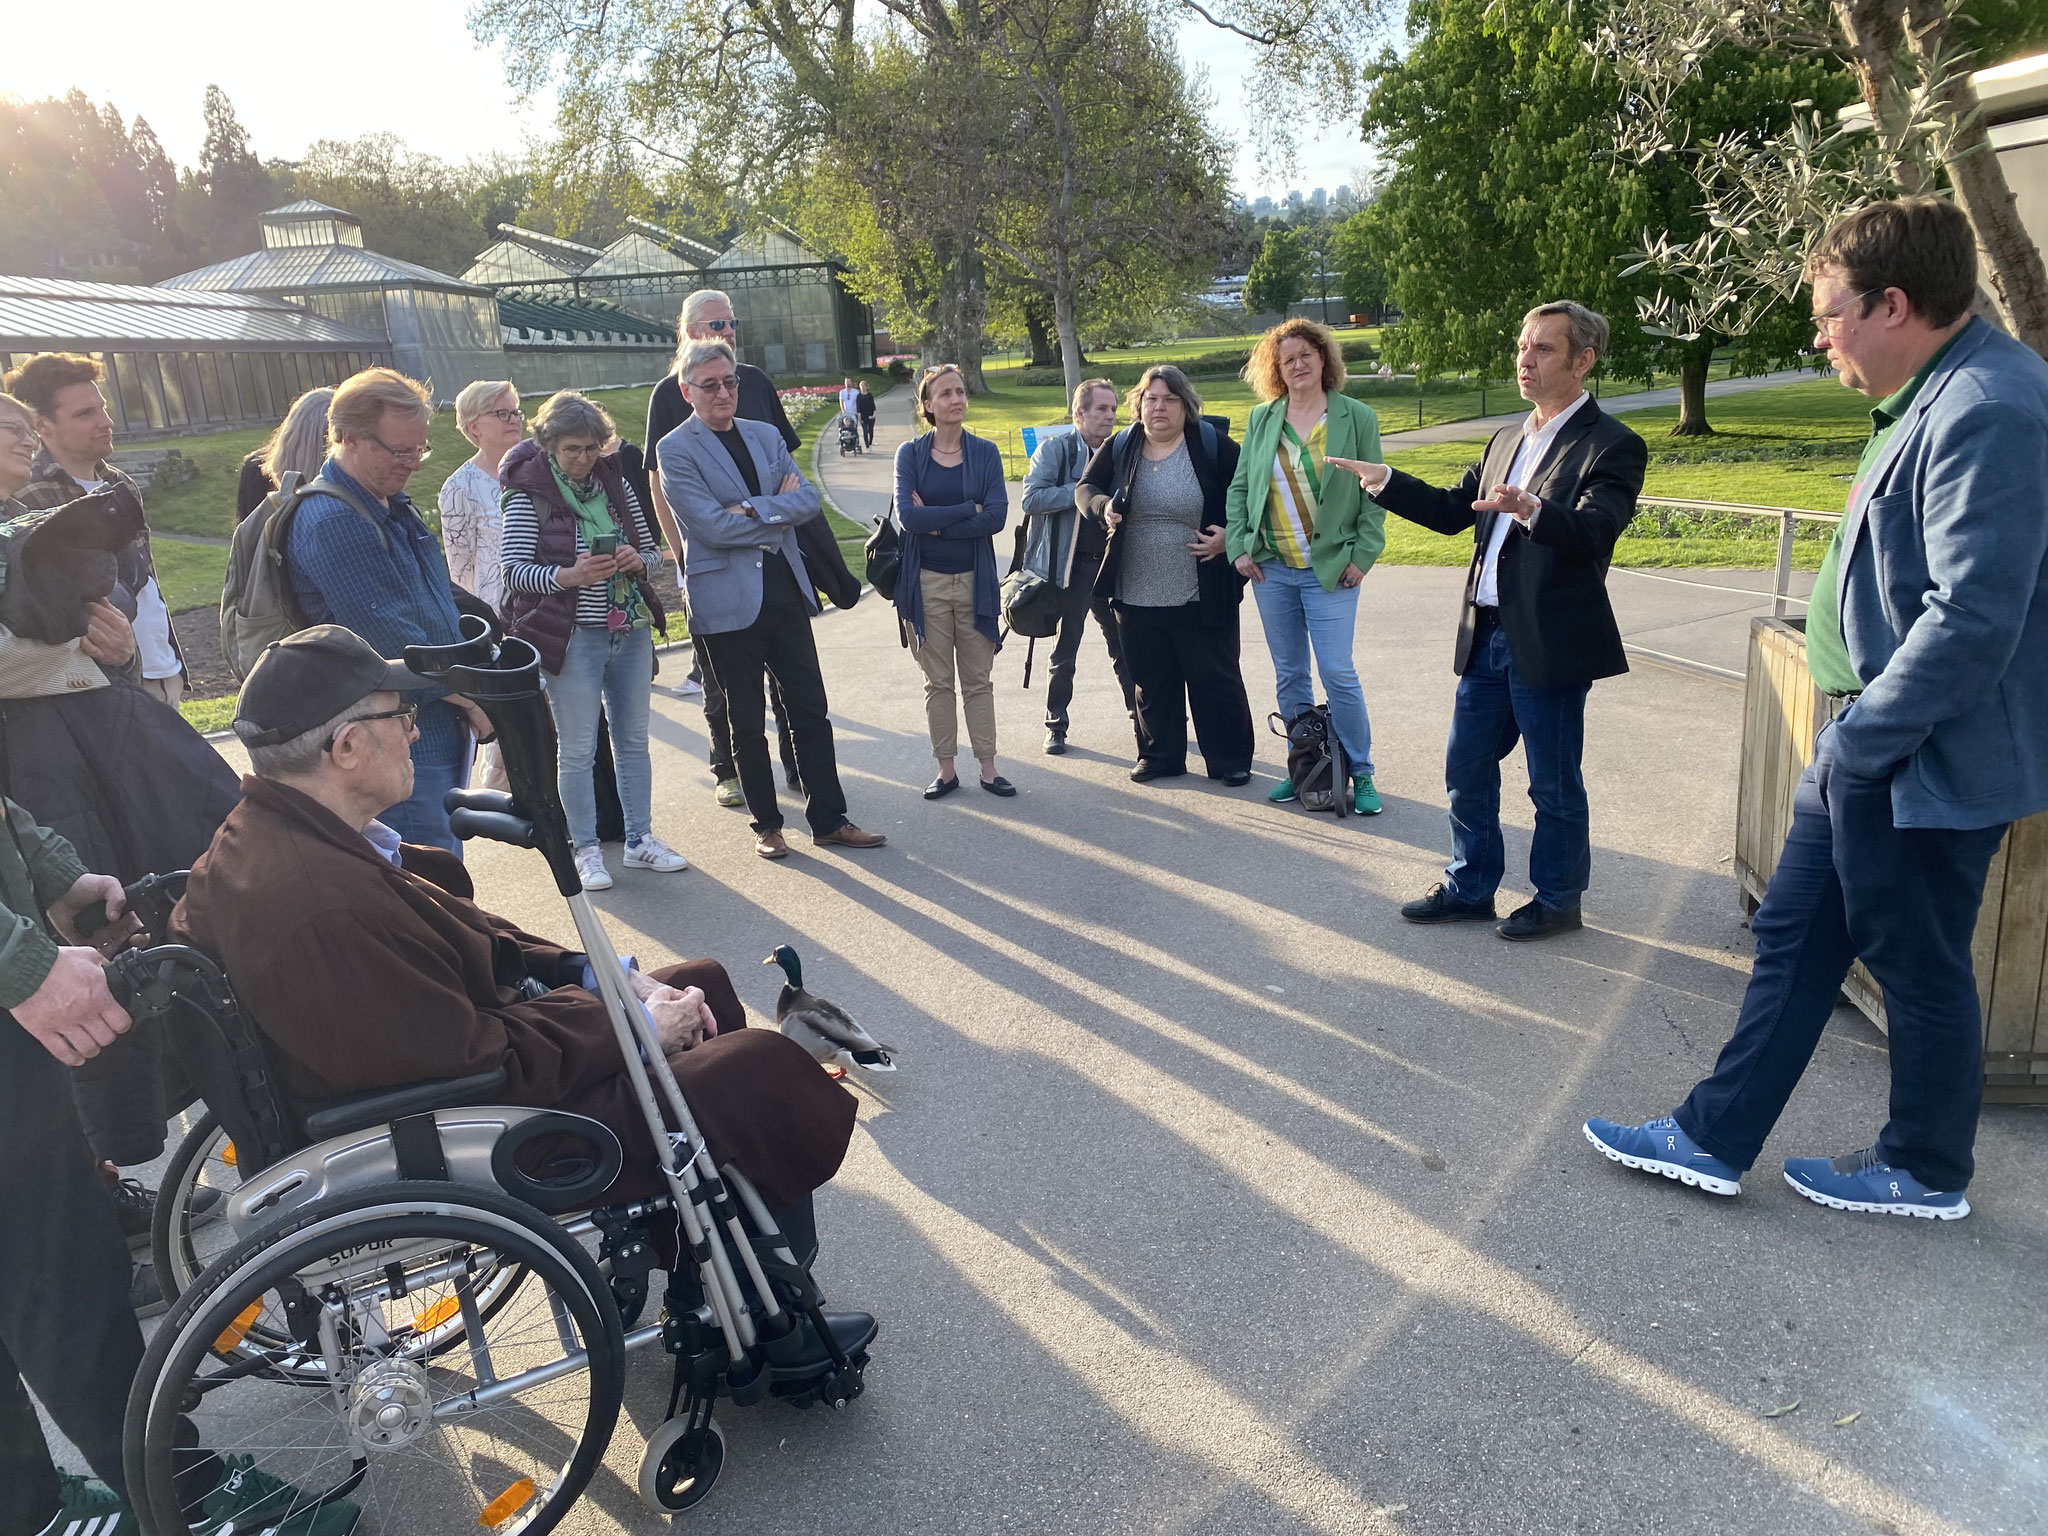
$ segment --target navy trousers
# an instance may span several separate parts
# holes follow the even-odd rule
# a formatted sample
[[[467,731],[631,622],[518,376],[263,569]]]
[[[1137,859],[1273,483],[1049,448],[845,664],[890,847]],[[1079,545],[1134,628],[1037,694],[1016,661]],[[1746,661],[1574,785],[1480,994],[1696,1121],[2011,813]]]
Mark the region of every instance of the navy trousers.
[[[1877,1140],[1880,1156],[1937,1190],[1963,1190],[1973,1174],[1973,1144],[1982,1098],[1982,1026],[1970,947],[1989,866],[2006,826],[1970,830],[1904,829],[1894,826],[1889,780],[1855,776],[1835,763],[1829,728],[1795,793],[1793,820],[1769,889],[1752,923],[1756,944],[1753,972],[1737,1022],[1711,1076],[1698,1084],[1674,1115],[1682,1129],[1707,1151],[1738,1168],[1750,1168],[1810,1060],[1852,961],[1861,958],[1882,989],[1886,1009],[1891,1071],[1890,1118]]]
[[[1501,762],[1520,740],[1525,748],[1535,819],[1529,874],[1538,901],[1554,909],[1576,908],[1590,880],[1590,811],[1581,766],[1584,737],[1584,711],[1591,684],[1531,688],[1516,675],[1506,633],[1488,617],[1477,635],[1457,691],[1445,766],[1454,854],[1446,870],[1448,889],[1462,902],[1482,902],[1492,898],[1506,871],[1500,822]]]

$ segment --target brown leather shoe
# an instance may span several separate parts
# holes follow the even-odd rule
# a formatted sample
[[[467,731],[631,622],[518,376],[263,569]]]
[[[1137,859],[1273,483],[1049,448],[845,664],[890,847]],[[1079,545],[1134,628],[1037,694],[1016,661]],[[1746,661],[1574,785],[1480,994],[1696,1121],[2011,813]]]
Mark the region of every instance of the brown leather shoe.
[[[813,837],[814,845],[822,847],[831,846],[859,849],[870,849],[884,846],[888,840],[885,835],[865,831],[848,821],[830,833]]]
[[[758,835],[755,847],[756,854],[765,859],[778,860],[788,857],[790,850],[783,834],[780,830],[773,830]]]

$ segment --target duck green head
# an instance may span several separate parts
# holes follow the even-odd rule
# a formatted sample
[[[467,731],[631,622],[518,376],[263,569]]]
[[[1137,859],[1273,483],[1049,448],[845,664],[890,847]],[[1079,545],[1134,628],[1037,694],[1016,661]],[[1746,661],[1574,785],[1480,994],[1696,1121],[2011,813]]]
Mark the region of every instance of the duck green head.
[[[779,965],[784,972],[791,986],[801,990],[802,986],[800,959],[792,947],[786,944],[780,944],[761,963]]]

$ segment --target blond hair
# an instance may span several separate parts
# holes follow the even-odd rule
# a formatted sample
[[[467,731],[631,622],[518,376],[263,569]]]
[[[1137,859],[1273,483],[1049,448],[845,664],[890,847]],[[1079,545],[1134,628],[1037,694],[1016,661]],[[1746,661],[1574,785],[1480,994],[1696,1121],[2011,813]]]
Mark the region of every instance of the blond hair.
[[[434,406],[430,387],[390,368],[376,367],[353,374],[336,389],[328,410],[329,439],[336,445],[350,438],[371,438],[381,429],[385,412],[392,409],[418,420],[431,420]]]
[[[1298,339],[1315,347],[1323,356],[1322,386],[1327,393],[1341,392],[1347,376],[1347,370],[1340,345],[1327,327],[1303,317],[1285,319],[1264,334],[1256,345],[1241,375],[1262,401],[1272,401],[1289,393],[1280,368],[1280,347],[1287,339]]]
[[[453,403],[458,429],[467,435],[469,428],[503,396],[511,395],[516,409],[519,396],[516,387],[511,380],[472,381],[457,394]]]
[[[332,388],[323,386],[300,395],[264,446],[260,462],[264,472],[274,486],[282,486],[282,476],[288,472],[297,472],[303,480],[310,480],[319,473],[328,453],[328,413],[334,393]]]

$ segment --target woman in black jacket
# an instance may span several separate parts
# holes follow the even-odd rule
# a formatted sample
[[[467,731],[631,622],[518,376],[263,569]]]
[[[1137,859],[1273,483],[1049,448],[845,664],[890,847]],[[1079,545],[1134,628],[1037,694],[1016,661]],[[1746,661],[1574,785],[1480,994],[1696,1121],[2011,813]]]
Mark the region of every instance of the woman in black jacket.
[[[1209,776],[1235,788],[1249,782],[1254,729],[1239,665],[1239,611],[1245,581],[1224,557],[1225,497],[1240,451],[1221,426],[1202,420],[1200,399],[1180,369],[1159,364],[1147,369],[1127,399],[1137,424],[1113,436],[1092,458],[1075,495],[1081,512],[1102,519],[1110,529],[1109,546],[1094,589],[1116,614],[1128,667],[1136,687],[1140,758],[1130,775],[1134,783],[1184,774],[1190,711]]]

